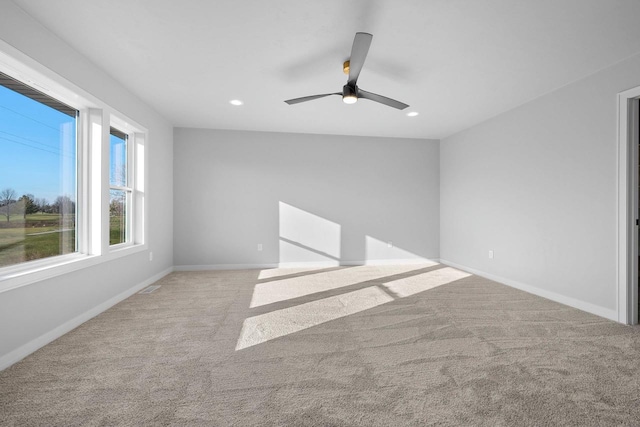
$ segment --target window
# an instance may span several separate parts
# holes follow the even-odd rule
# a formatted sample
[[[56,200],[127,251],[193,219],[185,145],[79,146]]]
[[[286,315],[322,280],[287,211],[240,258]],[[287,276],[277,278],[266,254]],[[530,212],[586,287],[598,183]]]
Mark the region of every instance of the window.
[[[130,214],[132,199],[132,189],[130,183],[128,162],[129,156],[128,151],[128,135],[118,129],[110,127],[110,151],[109,174],[110,193],[109,216],[109,244],[113,245],[130,242]]]
[[[0,72],[0,263],[0,267],[76,252],[77,134],[77,110]]]
[[[0,51],[0,291],[13,288],[148,249],[145,242],[146,212],[145,173],[147,130],[108,105],[9,47],[5,46]]]

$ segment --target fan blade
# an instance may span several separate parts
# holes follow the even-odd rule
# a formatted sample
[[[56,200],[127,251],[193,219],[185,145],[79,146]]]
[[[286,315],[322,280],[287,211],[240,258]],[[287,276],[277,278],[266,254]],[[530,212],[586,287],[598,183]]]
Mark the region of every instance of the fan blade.
[[[370,33],[358,32],[355,36],[350,58],[348,84],[351,86],[355,86],[358,78],[363,66],[373,37]]]
[[[298,98],[283,101],[290,105],[296,104],[321,98],[328,96],[335,95],[342,95],[342,93],[331,93],[327,94],[324,94],[309,96]]]
[[[359,89],[358,94],[358,98],[362,98],[367,99],[389,106],[397,109],[402,110],[410,106],[403,103],[380,95],[369,92]]]

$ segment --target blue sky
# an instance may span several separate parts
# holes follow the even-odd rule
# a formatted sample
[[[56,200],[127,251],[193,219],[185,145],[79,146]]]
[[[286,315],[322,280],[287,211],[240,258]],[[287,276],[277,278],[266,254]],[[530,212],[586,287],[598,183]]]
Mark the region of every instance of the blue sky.
[[[76,171],[75,136],[76,128],[75,119],[54,109],[8,89],[0,85],[0,189],[13,188],[19,197],[24,194],[32,194],[37,198],[46,198],[50,204],[60,195],[67,195],[75,201],[75,179]]]
[[[117,186],[127,186],[126,171],[127,173],[126,164],[126,141],[119,137],[110,134],[110,184]]]

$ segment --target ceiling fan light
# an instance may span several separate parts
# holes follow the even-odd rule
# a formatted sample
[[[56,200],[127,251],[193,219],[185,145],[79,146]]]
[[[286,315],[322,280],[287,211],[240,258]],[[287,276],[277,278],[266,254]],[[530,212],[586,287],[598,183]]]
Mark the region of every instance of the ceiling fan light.
[[[346,104],[353,104],[357,102],[358,96],[358,91],[357,86],[353,87],[349,86],[350,85],[345,85],[343,88],[343,102]]]
[[[357,96],[353,95],[347,95],[343,96],[343,102],[346,104],[353,104],[357,102]]]

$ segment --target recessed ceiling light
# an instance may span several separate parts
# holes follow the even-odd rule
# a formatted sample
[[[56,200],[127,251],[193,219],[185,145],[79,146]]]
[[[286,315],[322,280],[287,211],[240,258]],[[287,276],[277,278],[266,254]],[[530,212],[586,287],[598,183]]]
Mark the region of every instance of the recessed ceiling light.
[[[228,102],[231,102],[229,103],[235,106],[239,106],[243,105],[243,102],[240,100],[235,99]]]
[[[418,116],[419,114],[420,113],[413,111],[415,112],[411,112],[407,113],[407,116],[412,117]]]

